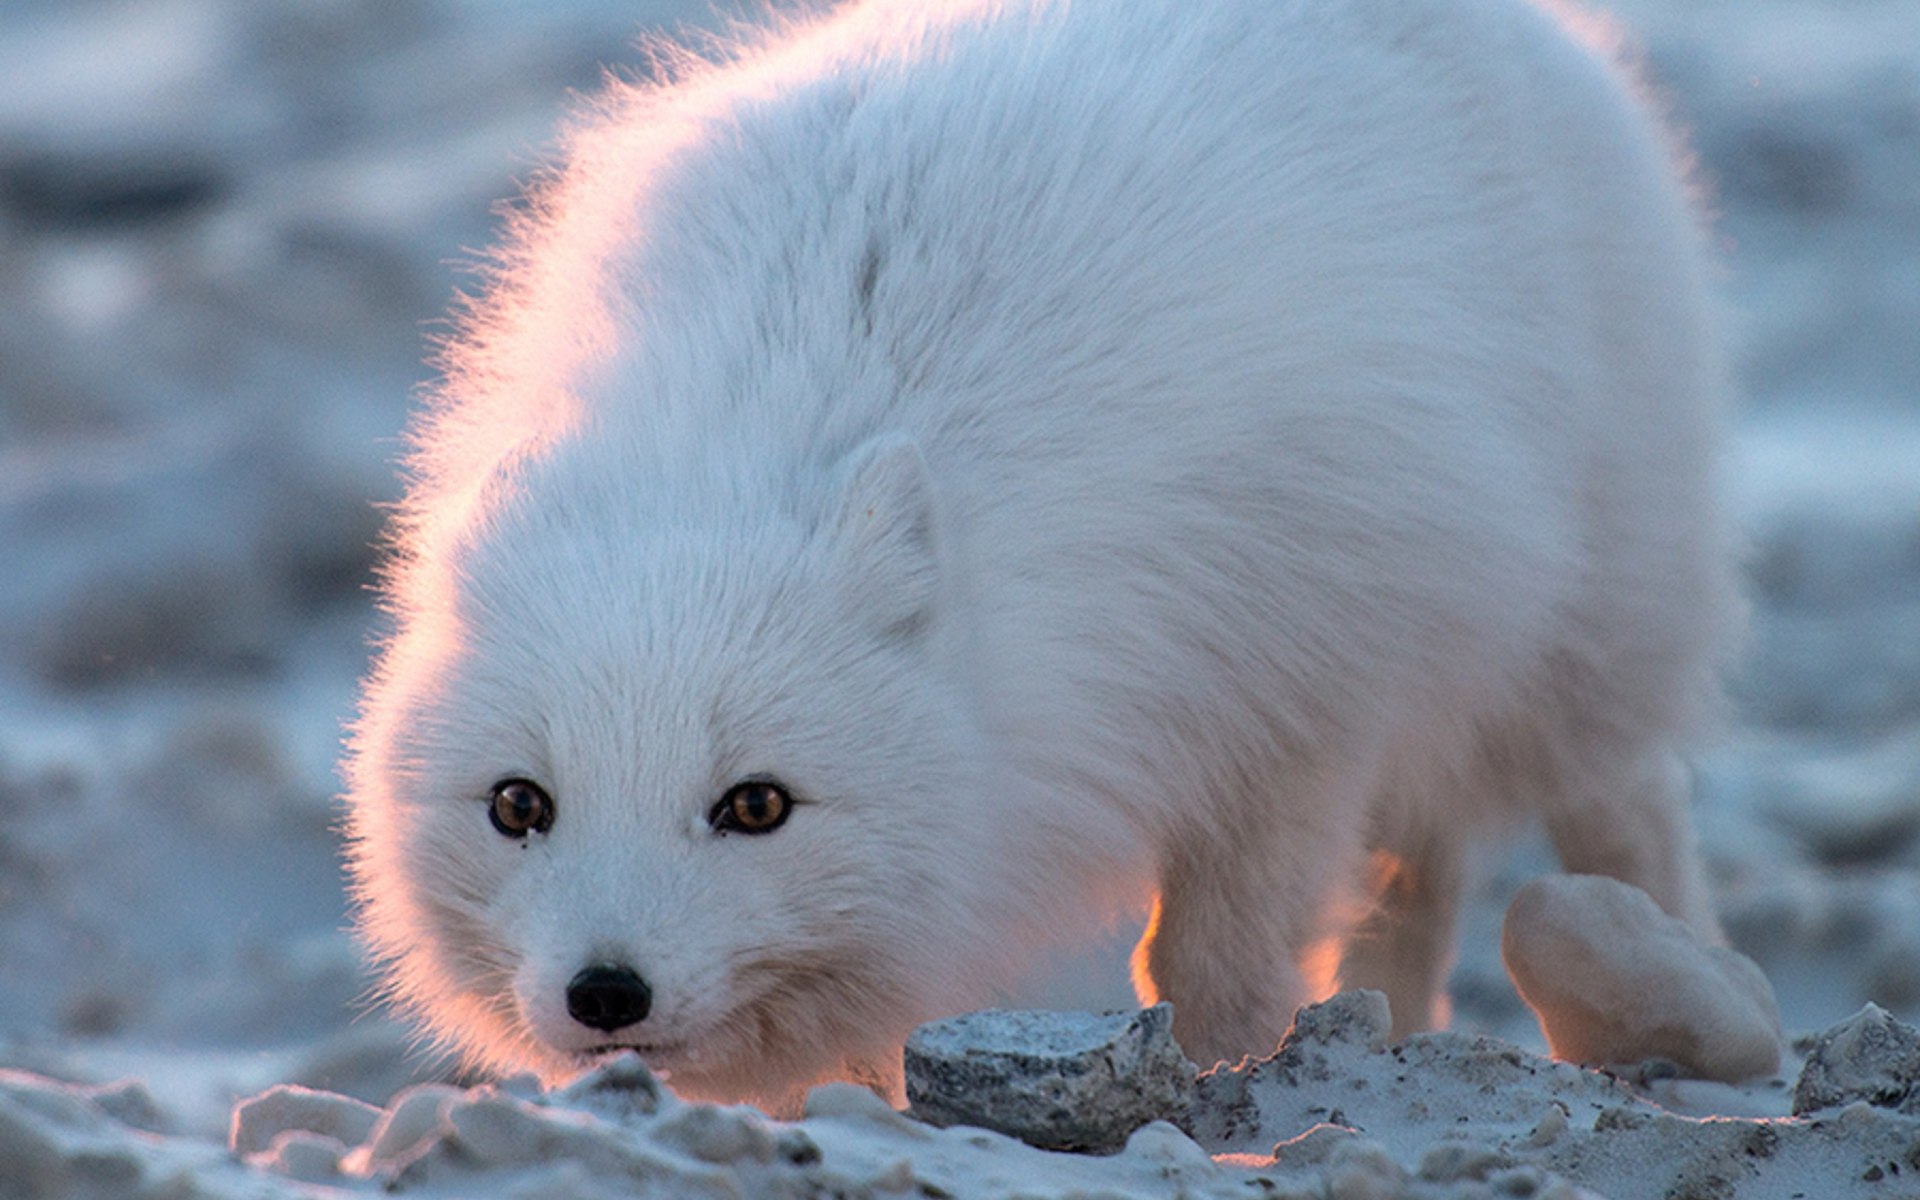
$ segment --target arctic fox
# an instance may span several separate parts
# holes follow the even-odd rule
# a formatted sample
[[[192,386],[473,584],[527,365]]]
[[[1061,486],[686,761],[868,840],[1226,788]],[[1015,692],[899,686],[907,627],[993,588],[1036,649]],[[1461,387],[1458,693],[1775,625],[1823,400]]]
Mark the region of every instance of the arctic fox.
[[[1179,1042],[1200,1063],[1271,1051],[1298,1004],[1332,981],[1385,989],[1400,1032],[1440,1021],[1465,841],[1524,817],[1542,818],[1566,868],[1633,882],[1708,936],[1717,936],[1693,846],[1680,748],[1713,700],[1720,647],[1738,612],[1712,473],[1722,375],[1707,326],[1699,238],[1665,138],[1601,48],[1524,0],[878,0],[797,24],[657,86],[619,87],[578,124],[445,359],[446,381],[418,430],[385,593],[396,626],[369,679],[348,759],[351,870],[361,926],[401,1006],[479,1063],[559,1077],[619,1048],[637,1049],[686,1094],[784,1106],[826,1076],[898,1088],[900,1041],[917,1022],[975,1007],[1056,939],[1096,929],[1130,903],[1153,913],[1135,965],[1142,997],[1172,1000]]]

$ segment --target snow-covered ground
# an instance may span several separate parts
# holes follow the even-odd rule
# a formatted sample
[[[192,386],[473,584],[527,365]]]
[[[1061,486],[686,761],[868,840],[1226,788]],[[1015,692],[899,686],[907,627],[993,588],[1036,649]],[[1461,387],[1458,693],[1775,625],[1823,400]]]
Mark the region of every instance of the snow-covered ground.
[[[178,1135],[161,1149],[208,1181],[233,1100],[280,1081],[334,1089],[376,1104],[440,1068],[407,1049],[406,1033],[357,1003],[368,981],[343,927],[332,763],[375,619],[365,588],[400,431],[437,321],[569,102],[607,68],[643,72],[640,30],[717,21],[705,0],[11,0],[0,7],[0,1064],[79,1084],[141,1078],[153,1102],[134,1124]],[[1819,1031],[1873,1001],[1910,1020],[1920,1017],[1920,5],[1910,0],[1615,0],[1699,155],[1722,253],[1721,289],[1742,389],[1727,487],[1747,535],[1755,620],[1728,736],[1700,758],[1699,821],[1730,935],[1772,978],[1789,1031]],[[1488,857],[1454,979],[1457,1028],[1544,1047],[1498,963],[1498,923],[1506,895],[1550,860],[1532,843]],[[1091,1005],[1128,999],[1113,946],[1017,996]],[[1726,1104],[1784,1113],[1781,1089],[1757,1089]]]

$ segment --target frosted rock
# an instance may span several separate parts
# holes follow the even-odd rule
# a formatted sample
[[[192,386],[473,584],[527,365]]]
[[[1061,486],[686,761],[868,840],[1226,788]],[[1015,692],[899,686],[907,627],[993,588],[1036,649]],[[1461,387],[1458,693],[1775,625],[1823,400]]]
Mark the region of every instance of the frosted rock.
[[[1388,1000],[1382,991],[1355,989],[1341,992],[1321,1003],[1302,1006],[1296,1013],[1291,1027],[1281,1043],[1281,1051],[1300,1042],[1345,1043],[1365,1047],[1369,1052],[1378,1053],[1387,1045],[1391,1029],[1392,1019]]]
[[[442,1110],[466,1095],[464,1090],[450,1085],[429,1083],[408,1088],[397,1095],[368,1137],[368,1157],[374,1165],[395,1163],[426,1138],[439,1136]]]
[[[904,1056],[906,1087],[913,1117],[939,1126],[972,1125],[1005,1133],[1040,1148],[1110,1153],[1119,1150],[1132,1132],[1149,1122],[1184,1113],[1197,1071],[1171,1038],[1171,1006],[1164,1003],[1142,1011],[1106,1014],[990,1010],[924,1025],[907,1040]]]
[[[1216,1178],[1220,1172],[1210,1155],[1182,1131],[1170,1123],[1162,1120],[1145,1124],[1130,1135],[1122,1152],[1124,1156],[1153,1162],[1162,1178],[1192,1183]]]
[[[655,1115],[661,1107],[662,1091],[659,1082],[636,1052],[627,1051],[604,1062],[593,1070],[582,1075],[554,1094],[553,1098],[557,1103],[582,1108],[617,1121],[629,1121]]]
[[[1355,1139],[1337,1144],[1330,1158],[1328,1193],[1332,1200],[1403,1200],[1411,1191],[1406,1173],[1381,1146],[1365,1139]]]
[[[229,1148],[243,1157],[268,1149],[278,1135],[291,1129],[338,1139],[343,1145],[356,1145],[366,1140],[383,1114],[379,1108],[343,1096],[292,1085],[279,1085],[239,1103],[234,1109],[230,1131]]]
[[[775,1140],[775,1153],[779,1160],[791,1166],[803,1167],[818,1163],[823,1159],[823,1153],[818,1143],[804,1131],[796,1128],[789,1128],[779,1133]]]
[[[1514,1166],[1511,1157],[1500,1148],[1464,1142],[1443,1141],[1428,1148],[1420,1158],[1416,1176],[1425,1182],[1450,1183],[1465,1180],[1483,1182],[1493,1173]]]
[[[649,1133],[656,1142],[704,1162],[725,1163],[745,1159],[765,1164],[773,1159],[776,1147],[775,1135],[764,1122],[748,1110],[701,1105],[689,1107],[653,1126]]]
[[[898,1112],[871,1090],[855,1084],[837,1081],[819,1085],[809,1091],[804,1101],[803,1118],[810,1120],[818,1118],[862,1122],[881,1127],[889,1134],[917,1141],[934,1141],[935,1135],[927,1126]]]
[[[1602,876],[1561,875],[1536,879],[1516,893],[1505,918],[1501,954],[1520,994],[1536,1014],[1555,1058],[1595,1065],[1636,1063],[1653,1057],[1669,1060],[1692,1077],[1737,1082],[1777,1071],[1783,1034],[1771,985],[1753,962],[1729,948],[1708,944],[1684,923],[1665,914],[1641,890]]]
[[[1920,1031],[1900,1021],[1870,1002],[1858,1013],[1820,1035],[1809,1054],[1794,1089],[1792,1110],[1795,1116],[1859,1101],[1907,1114],[1920,1115]]]
[[[903,1158],[894,1161],[868,1181],[868,1186],[878,1192],[904,1193],[916,1186],[916,1180],[911,1160]]]
[[[1336,1149],[1343,1143],[1362,1136],[1347,1126],[1322,1122],[1314,1125],[1294,1138],[1276,1143],[1271,1154],[1278,1164],[1290,1168],[1320,1166],[1327,1163]]]
[[[299,1130],[286,1130],[277,1135],[266,1150],[247,1157],[252,1165],[275,1171],[294,1180],[313,1183],[331,1183],[338,1179],[340,1162],[347,1152],[347,1146],[338,1138]]]
[[[144,1082],[137,1079],[122,1079],[109,1084],[86,1088],[85,1095],[106,1114],[124,1125],[150,1133],[165,1134],[172,1132],[170,1119],[155,1101]]]
[[[1526,1145],[1532,1148],[1545,1148],[1553,1145],[1569,1128],[1569,1111],[1566,1105],[1556,1100],[1547,1105],[1540,1120],[1529,1132],[1526,1139]]]
[[[463,1103],[448,1104],[442,1116],[462,1152],[473,1161],[488,1166],[540,1163],[554,1157],[563,1138],[560,1131],[541,1119],[538,1108],[508,1096],[480,1091]]]

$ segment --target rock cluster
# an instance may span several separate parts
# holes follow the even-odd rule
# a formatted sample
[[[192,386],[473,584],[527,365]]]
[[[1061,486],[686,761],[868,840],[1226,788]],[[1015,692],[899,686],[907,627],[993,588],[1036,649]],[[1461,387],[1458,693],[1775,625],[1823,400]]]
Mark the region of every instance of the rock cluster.
[[[491,1200],[912,1195],[932,1198],[1089,1196],[1285,1200],[1594,1200],[1595,1196],[1819,1195],[1825,1200],[1873,1200],[1920,1177],[1920,1115],[1912,1098],[1920,1034],[1871,1008],[1814,1041],[1794,1117],[1692,1119],[1648,1102],[1620,1077],[1534,1056],[1493,1038],[1423,1033],[1389,1045],[1390,1014],[1380,994],[1355,991],[1303,1009],[1276,1055],[1190,1079],[1184,1129],[1156,1119],[1122,1133],[1117,1154],[1052,1153],[973,1124],[932,1128],[850,1083],[814,1088],[797,1123],[776,1122],[750,1108],[686,1104],[661,1087],[637,1056],[616,1058],[564,1088],[544,1092],[528,1079],[468,1089],[430,1083],[405,1090],[383,1109],[319,1090],[276,1086],[236,1108],[229,1149],[132,1127],[152,1114],[138,1087],[80,1087],[20,1072],[0,1071],[0,1196],[30,1200],[101,1196],[139,1200],[305,1200],[400,1193],[428,1198],[483,1195]],[[1101,1017],[1003,1013],[923,1038],[956,1051],[1048,1028],[1027,1047],[1039,1065],[1017,1092],[1070,1063],[1107,1063],[1105,1091],[1084,1083],[1081,1094],[1121,1106],[1176,1072],[1161,1010]],[[995,1096],[950,1095],[945,1102],[993,1109]],[[1028,1133],[1050,1128],[1046,1109],[1029,1109]]]

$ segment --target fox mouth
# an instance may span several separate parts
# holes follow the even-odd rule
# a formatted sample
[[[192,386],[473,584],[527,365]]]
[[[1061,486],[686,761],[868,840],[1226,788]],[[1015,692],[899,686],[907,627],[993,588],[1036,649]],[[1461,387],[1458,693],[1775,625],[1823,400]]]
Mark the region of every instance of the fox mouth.
[[[596,1066],[624,1053],[631,1052],[638,1054],[658,1074],[665,1065],[684,1056],[686,1048],[683,1043],[660,1043],[621,1042],[595,1046],[576,1053],[575,1058],[584,1066]]]

